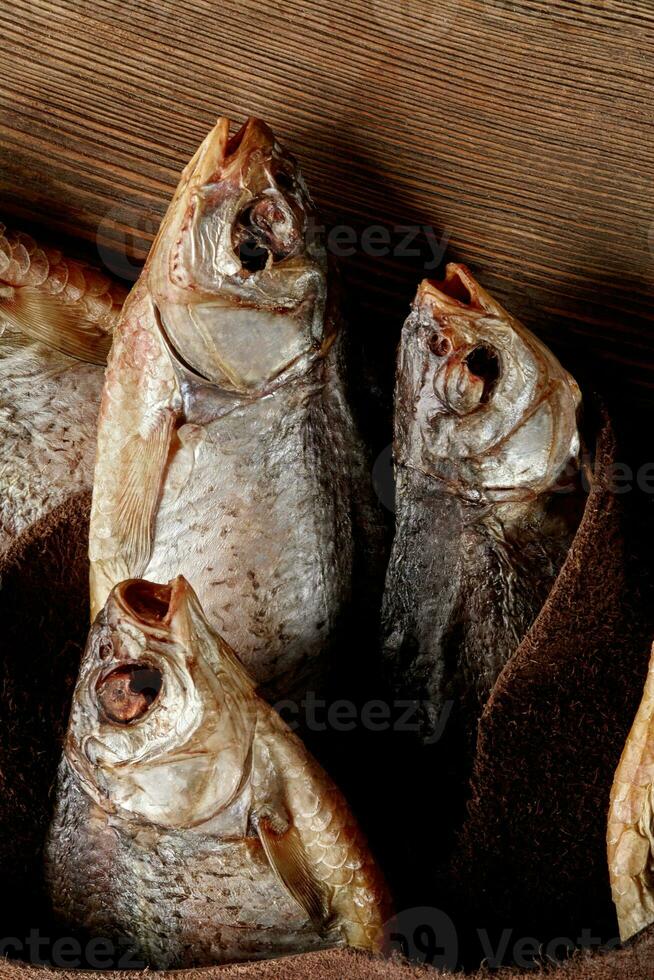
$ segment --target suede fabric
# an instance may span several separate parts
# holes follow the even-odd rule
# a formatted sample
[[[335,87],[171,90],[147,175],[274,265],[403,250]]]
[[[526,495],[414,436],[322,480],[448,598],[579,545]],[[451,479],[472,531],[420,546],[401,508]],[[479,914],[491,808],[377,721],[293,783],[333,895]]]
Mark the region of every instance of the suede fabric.
[[[156,974],[164,980],[429,980],[452,975],[428,966],[409,964],[399,959],[385,959],[347,950],[333,950],[256,963]],[[579,953],[560,966],[544,965],[537,969],[519,970],[503,969],[493,973],[483,968],[471,975],[471,980],[481,980],[496,977],[500,980],[533,980],[540,977],[546,980],[651,980],[654,966],[654,926],[635,937],[624,949],[603,953]],[[67,980],[90,980],[99,976],[112,980],[128,980],[134,973],[116,971],[103,973],[66,970],[53,971],[45,968],[33,967],[14,961],[0,961],[0,979],[5,980]]]
[[[618,935],[610,897],[605,845],[606,814],[613,773],[640,698],[653,628],[649,597],[633,565],[624,513],[627,498],[612,492],[612,467],[616,450],[609,420],[601,413],[596,420],[595,476],[582,523],[564,566],[540,616],[499,679],[481,721],[471,800],[463,826],[458,828],[454,855],[446,877],[425,866],[415,905],[429,903],[452,914],[473,976],[484,954],[475,938],[478,927],[486,928],[497,946],[502,929],[517,937],[534,936],[543,944],[553,937],[583,938],[584,929],[606,941]],[[52,808],[52,790],[73,687],[88,626],[87,547],[89,494],[79,494],[30,530],[0,560],[0,613],[4,627],[0,662],[0,868],[6,901],[0,937],[26,937],[35,926],[44,935],[57,935],[41,887],[42,847]],[[291,980],[295,978],[400,980],[441,975],[432,969],[346,951],[331,951],[266,962],[187,971],[189,979]],[[544,975],[578,980],[626,977],[636,980],[654,977],[654,927],[614,952],[579,952],[563,964],[543,966]],[[52,971],[67,980],[82,973],[29,965],[17,959],[0,959],[0,979],[46,980]],[[539,971],[499,970],[499,977],[534,977]],[[372,826],[374,813],[364,817]]]
[[[653,625],[649,592],[633,560],[625,518],[627,494],[615,493],[616,444],[608,418],[602,414],[597,420],[594,478],[581,523],[565,563],[538,619],[498,679],[481,719],[468,814],[457,843],[453,865],[456,891],[467,918],[492,930],[511,929],[515,935],[582,940],[586,929],[610,942],[619,934],[611,898],[606,853],[606,821],[613,776],[641,697],[648,664]]]
[[[71,695],[88,629],[88,519],[91,493],[85,492],[73,497],[32,527],[0,558],[0,620],[3,624],[0,659],[0,869],[3,891],[12,898],[5,906],[0,934],[4,937],[24,934],[27,922],[42,927],[47,921],[47,905],[41,891],[42,846],[52,812],[51,794],[68,716]]]

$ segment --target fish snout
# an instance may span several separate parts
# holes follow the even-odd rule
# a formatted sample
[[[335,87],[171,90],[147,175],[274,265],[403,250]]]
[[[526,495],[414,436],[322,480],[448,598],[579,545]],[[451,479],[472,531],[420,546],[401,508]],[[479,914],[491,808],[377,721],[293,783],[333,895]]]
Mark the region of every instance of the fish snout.
[[[271,130],[262,120],[250,118],[228,143],[223,178],[234,180],[251,195],[250,200],[237,216],[232,231],[233,251],[239,256],[244,272],[258,272],[271,262],[278,262],[298,255],[305,251],[308,200],[298,175],[294,158],[278,145]]]
[[[435,330],[429,334],[426,341],[428,349],[435,357],[440,359],[446,357],[453,351],[453,342],[446,329],[441,328]]]
[[[424,279],[419,285],[414,304],[414,308],[428,312],[435,316],[442,314],[479,314],[495,312],[500,308],[476,281],[466,266],[458,263],[449,263],[446,267],[444,279],[440,280]]]
[[[488,317],[504,316],[504,311],[477,282],[465,265],[450,262],[441,281],[422,280],[413,305],[419,317],[433,332],[428,336],[427,343],[430,352],[438,360],[446,359],[446,363],[437,364],[434,382],[435,392],[458,414],[466,414],[489,402],[501,375],[501,358],[498,350],[484,338],[488,328]]]
[[[274,134],[264,121],[251,116],[234,135],[230,136],[230,119],[221,116],[183,172],[186,183],[198,187],[220,180],[227,170],[233,178],[247,168],[253,153],[267,154],[271,152],[274,145]]]
[[[272,130],[265,121],[257,117],[248,117],[244,124],[227,141],[225,149],[225,167],[231,169],[238,169],[245,170],[253,154],[269,155],[275,147],[275,137]]]
[[[128,725],[143,718],[158,699],[163,685],[166,669],[162,658],[145,639],[137,642],[119,627],[126,620],[143,630],[145,635],[167,631],[176,613],[192,593],[189,585],[181,575],[165,585],[138,579],[126,580],[115,587],[107,604],[108,623],[99,635],[97,651],[99,659],[105,665],[94,685],[95,701],[105,718],[117,725]]]

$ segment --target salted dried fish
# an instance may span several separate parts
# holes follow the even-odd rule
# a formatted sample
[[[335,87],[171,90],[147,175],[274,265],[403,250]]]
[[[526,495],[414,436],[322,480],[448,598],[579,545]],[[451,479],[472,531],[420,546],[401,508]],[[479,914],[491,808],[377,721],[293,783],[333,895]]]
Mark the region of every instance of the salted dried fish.
[[[613,900],[617,911],[621,940],[625,941],[654,922],[654,655],[653,651],[642,699],[615,774],[611,795],[607,835],[609,867]]]
[[[46,849],[49,884],[56,912],[70,927],[83,926],[88,934],[127,942],[135,957],[160,968],[256,959],[335,945],[374,949],[379,945],[388,901],[384,884],[344,798],[275,711],[257,696],[252,682],[229,646],[211,629],[191,588],[180,576],[166,586],[133,580],[116,586],[91,631],[74,696],[58,786],[56,810]]]
[[[99,611],[116,582],[138,576],[162,581],[183,573],[198,593],[209,620],[238,651],[249,670],[270,697],[299,695],[319,685],[350,603],[354,562],[353,531],[364,510],[371,479],[345,396],[338,311],[329,285],[325,251],[312,230],[313,207],[298,167],[264,123],[253,118],[231,139],[228,119],[220,119],[186,169],[142,275],[129,298],[116,333],[101,407],[90,538],[92,612]]]
[[[430,740],[447,705],[453,707],[448,725],[473,743],[478,718],[499,673],[534,621],[563,563],[579,521],[584,498],[580,483],[579,387],[549,350],[484,291],[464,266],[450,264],[443,283],[423,282],[402,333],[395,402],[396,530],[387,576],[383,613],[384,664],[394,691],[421,703],[423,738]]]
[[[0,475],[0,550],[4,550],[15,537],[72,493],[90,488],[94,458],[96,422],[103,379],[103,366],[111,341],[111,334],[127,292],[107,275],[83,262],[64,257],[59,250],[40,246],[26,233],[12,232],[0,223]]]

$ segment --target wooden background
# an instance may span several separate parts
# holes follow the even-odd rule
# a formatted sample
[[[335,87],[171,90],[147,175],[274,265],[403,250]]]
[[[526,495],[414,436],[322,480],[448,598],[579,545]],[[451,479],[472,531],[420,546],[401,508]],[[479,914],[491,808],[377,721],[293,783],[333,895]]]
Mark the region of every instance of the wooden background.
[[[217,115],[263,115],[300,159],[327,222],[352,225],[359,236],[370,223],[387,226],[399,244],[398,224],[430,225],[449,241],[448,256],[462,259],[577,372],[597,379],[621,407],[627,428],[654,407],[654,89],[654,2],[645,0],[285,0],[4,0],[0,5],[0,215],[84,239],[119,273],[134,274],[134,259],[143,259],[181,168]],[[387,393],[399,327],[428,255],[373,257],[360,248],[344,264],[353,320]]]

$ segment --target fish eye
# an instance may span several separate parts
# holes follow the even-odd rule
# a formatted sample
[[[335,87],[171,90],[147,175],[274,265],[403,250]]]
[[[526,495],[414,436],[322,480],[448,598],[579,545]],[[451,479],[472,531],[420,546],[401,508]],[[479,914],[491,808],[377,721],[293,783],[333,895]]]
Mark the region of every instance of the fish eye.
[[[446,337],[435,332],[430,337],[428,341],[428,347],[433,354],[439,357],[445,357],[451,350],[452,346],[450,340]]]
[[[96,688],[97,700],[105,716],[116,724],[127,725],[144,717],[157,699],[161,690],[163,680],[161,672],[156,668],[147,664],[130,664],[117,667],[100,680]]]
[[[480,402],[485,404],[490,398],[500,374],[500,364],[498,354],[491,348],[484,345],[478,345],[466,357],[464,362],[473,375],[483,381],[484,385]]]

